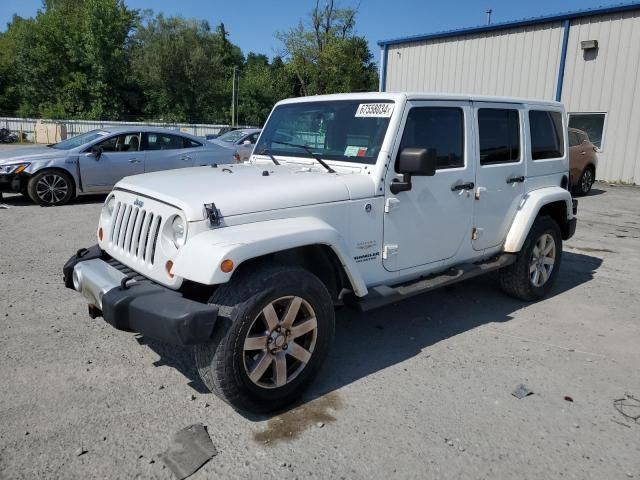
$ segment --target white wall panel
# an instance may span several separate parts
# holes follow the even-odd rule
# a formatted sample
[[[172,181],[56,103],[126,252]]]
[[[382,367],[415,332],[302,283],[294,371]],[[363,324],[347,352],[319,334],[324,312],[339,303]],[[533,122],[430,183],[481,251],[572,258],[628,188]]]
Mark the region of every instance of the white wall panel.
[[[610,181],[621,181],[627,183],[640,183],[640,10],[623,13],[582,18],[572,21],[567,52],[562,100],[569,112],[607,112],[605,138],[599,158],[598,178]],[[598,40],[598,49],[596,53],[586,53],[581,49],[580,42],[586,40]]]
[[[553,23],[453,37],[389,46],[386,91],[422,91],[452,93],[468,93],[554,99],[555,89],[562,37],[562,25],[559,21]]]

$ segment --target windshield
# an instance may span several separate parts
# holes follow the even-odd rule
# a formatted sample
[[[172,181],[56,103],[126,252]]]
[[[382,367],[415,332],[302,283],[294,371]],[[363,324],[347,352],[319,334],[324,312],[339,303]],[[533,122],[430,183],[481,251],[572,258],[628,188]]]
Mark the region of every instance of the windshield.
[[[229,143],[233,143],[239,140],[248,134],[245,131],[237,130],[234,131],[228,132],[216,138],[216,140],[225,142]]]
[[[276,156],[309,157],[308,153],[295,145],[307,145],[316,154],[324,160],[334,160],[367,164],[375,164],[379,152],[394,108],[394,103],[390,101],[374,102],[347,100],[297,103],[280,105],[272,113],[254,150],[257,154],[265,150]],[[278,142],[284,142],[292,145],[286,145]]]
[[[92,130],[92,131],[72,137],[68,139],[50,146],[53,148],[63,150],[69,150],[83,145],[106,135],[109,133],[104,131],[98,130]]]

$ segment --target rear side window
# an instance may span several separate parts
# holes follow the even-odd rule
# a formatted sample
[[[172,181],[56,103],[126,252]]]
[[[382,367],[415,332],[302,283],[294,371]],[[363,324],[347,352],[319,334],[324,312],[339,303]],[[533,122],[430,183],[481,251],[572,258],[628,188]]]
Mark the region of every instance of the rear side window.
[[[167,134],[151,132],[147,134],[147,145],[146,150],[168,150],[179,149],[184,148],[184,137],[176,135]]]
[[[572,147],[580,145],[582,143],[580,139],[578,134],[575,132],[569,131],[568,135],[569,141],[569,146]]]
[[[518,162],[520,157],[520,139],[519,114],[517,110],[511,109],[492,109],[484,108],[478,110],[478,117],[480,148],[480,161],[481,165]]]
[[[536,110],[531,110],[529,113],[532,159],[535,160],[559,158],[564,156],[564,142],[562,121],[562,117],[559,112]]]
[[[415,107],[409,112],[400,146],[400,151],[404,148],[416,148],[435,149],[437,158],[437,169],[464,167],[464,117],[462,109],[455,107]]]

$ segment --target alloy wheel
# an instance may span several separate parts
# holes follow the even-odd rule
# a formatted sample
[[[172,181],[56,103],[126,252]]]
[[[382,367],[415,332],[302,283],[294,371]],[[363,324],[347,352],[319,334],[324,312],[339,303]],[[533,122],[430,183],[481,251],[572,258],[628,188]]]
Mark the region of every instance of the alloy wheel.
[[[294,380],[310,361],[316,344],[318,327],[315,312],[308,302],[298,296],[290,296],[277,299],[265,306],[253,321],[244,340],[243,348],[245,373],[256,386],[269,389],[282,387]]]
[[[542,287],[548,280],[554,267],[556,254],[556,243],[552,235],[546,233],[539,237],[534,246],[530,262],[529,274],[531,283],[535,287]]]
[[[587,169],[585,171],[582,176],[581,183],[581,188],[583,193],[588,193],[593,183],[593,174],[591,170]]]
[[[55,173],[51,173],[43,176],[38,182],[36,186],[36,195],[44,202],[54,204],[59,202],[65,198],[69,190],[69,186],[63,177]]]

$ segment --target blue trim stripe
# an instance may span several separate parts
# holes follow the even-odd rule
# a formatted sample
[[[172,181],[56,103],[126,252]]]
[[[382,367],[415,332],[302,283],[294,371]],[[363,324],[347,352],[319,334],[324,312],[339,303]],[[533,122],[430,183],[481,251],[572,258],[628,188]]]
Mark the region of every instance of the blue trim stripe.
[[[559,66],[555,100],[559,102],[561,100],[565,67],[568,42],[571,21],[568,19],[564,21],[563,34],[562,47],[560,57],[560,61]]]
[[[587,9],[559,14],[538,17],[508,22],[497,23],[489,25],[438,32],[430,34],[418,35],[378,41],[378,46],[394,45],[427,40],[465,35],[501,30],[545,23],[554,22],[562,22],[578,18],[606,14],[618,13],[627,11],[640,10],[640,1],[635,1],[629,3],[619,4],[606,7]]]
[[[381,73],[379,89],[380,92],[385,92],[386,88],[387,65],[388,61],[388,45],[385,44],[383,47],[382,60]]]

